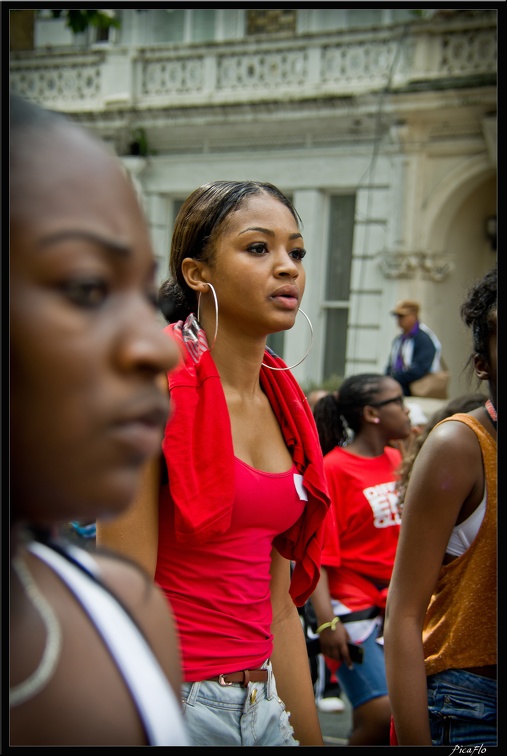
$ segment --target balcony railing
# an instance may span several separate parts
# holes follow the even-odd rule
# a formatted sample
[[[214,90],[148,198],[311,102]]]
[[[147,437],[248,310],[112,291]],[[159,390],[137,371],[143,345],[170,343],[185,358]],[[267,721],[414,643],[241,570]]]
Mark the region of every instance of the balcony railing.
[[[50,107],[68,112],[97,112],[120,108],[170,108],[237,104],[287,100],[294,101],[356,96],[385,89],[387,81],[393,91],[479,83],[495,83],[497,63],[497,32],[494,18],[486,17],[473,22],[438,25],[424,24],[367,31],[320,34],[284,39],[182,46],[170,45],[136,48],[96,45],[89,49],[40,51],[10,54],[10,78],[12,90]]]

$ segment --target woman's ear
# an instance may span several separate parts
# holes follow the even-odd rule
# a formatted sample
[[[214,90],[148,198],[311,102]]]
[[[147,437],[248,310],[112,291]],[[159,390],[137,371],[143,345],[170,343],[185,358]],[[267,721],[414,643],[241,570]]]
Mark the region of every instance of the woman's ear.
[[[482,357],[476,355],[474,358],[475,367],[475,371],[477,376],[481,381],[485,380],[485,381],[489,380],[490,376],[490,372],[489,367],[487,360]]]
[[[204,262],[193,258],[187,257],[181,262],[181,271],[189,287],[198,292],[204,291],[207,281],[204,280],[203,271],[206,266]]]
[[[365,421],[371,423],[378,424],[380,421],[377,410],[373,407],[369,405],[365,405],[363,408],[363,417]]]

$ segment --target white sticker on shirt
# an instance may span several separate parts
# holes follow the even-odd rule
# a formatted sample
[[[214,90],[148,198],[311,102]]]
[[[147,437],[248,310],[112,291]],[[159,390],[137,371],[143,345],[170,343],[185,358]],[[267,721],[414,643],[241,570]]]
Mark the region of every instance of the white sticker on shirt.
[[[303,476],[299,474],[295,473],[293,475],[295,487],[300,499],[304,501],[308,501],[308,495],[303,485]]]

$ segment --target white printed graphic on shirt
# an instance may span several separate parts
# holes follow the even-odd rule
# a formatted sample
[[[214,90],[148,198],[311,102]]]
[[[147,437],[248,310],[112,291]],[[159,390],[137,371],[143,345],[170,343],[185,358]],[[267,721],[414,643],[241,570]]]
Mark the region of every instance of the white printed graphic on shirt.
[[[395,490],[395,481],[380,484],[366,488],[363,492],[372,509],[374,520],[374,526],[378,528],[383,528],[400,524],[401,520],[398,507],[398,496]]]

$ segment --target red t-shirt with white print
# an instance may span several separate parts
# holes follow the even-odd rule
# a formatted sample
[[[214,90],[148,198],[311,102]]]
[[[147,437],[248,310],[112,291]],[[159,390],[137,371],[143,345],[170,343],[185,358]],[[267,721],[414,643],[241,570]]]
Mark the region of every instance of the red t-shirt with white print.
[[[326,525],[322,562],[328,573],[330,594],[353,610],[363,608],[375,602],[375,588],[370,594],[368,584],[381,584],[390,580],[397,546],[401,521],[398,506],[398,497],[395,489],[396,471],[401,461],[401,451],[386,446],[382,455],[373,458],[359,456],[342,447],[336,447],[324,457],[324,468],[332,502],[325,521]]]

